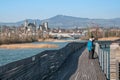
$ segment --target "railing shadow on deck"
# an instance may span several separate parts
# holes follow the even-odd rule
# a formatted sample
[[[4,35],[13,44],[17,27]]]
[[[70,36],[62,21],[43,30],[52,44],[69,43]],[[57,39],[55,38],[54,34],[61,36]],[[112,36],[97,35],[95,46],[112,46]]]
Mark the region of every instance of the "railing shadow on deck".
[[[87,48],[85,47],[83,48],[82,48],[80,52],[76,52],[75,54],[79,54],[75,57],[75,59],[71,54],[70,59],[71,57],[74,58],[75,61],[73,64],[74,67],[70,73],[69,72],[68,79],[65,80],[69,80],[70,78],[76,71],[78,69],[79,59],[82,54],[82,52]],[[68,59],[68,61],[69,61],[69,60]]]
[[[77,49],[79,50],[75,52],[70,55],[69,56],[64,62],[60,68],[53,74],[48,78],[44,79],[47,80],[70,80],[71,76],[75,73],[78,68],[79,60],[79,58],[84,50],[86,49],[85,45],[82,49]]]

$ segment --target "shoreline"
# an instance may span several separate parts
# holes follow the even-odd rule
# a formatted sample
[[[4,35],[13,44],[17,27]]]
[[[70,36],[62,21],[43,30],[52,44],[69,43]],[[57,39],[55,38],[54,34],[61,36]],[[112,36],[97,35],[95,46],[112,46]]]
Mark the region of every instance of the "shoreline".
[[[25,43],[21,44],[6,44],[0,45],[0,48],[9,49],[20,49],[33,48],[58,48],[60,46],[53,44],[36,44],[28,43]]]
[[[108,40],[112,41],[120,39],[120,37],[106,37],[104,38],[100,38],[97,40],[102,41],[108,41]]]
[[[48,39],[42,40],[44,39],[38,39],[38,42],[69,42],[78,41],[82,41],[80,39],[70,40],[65,40],[53,39]]]
[[[4,44],[0,45],[0,48],[7,49],[18,49],[31,48],[58,48],[59,46],[55,44],[43,44],[45,43],[41,44],[37,44],[27,43],[13,43],[15,44],[12,43],[10,44]],[[42,40],[44,39],[38,39],[37,43],[38,42],[68,42],[81,41],[80,39],[70,40],[64,40],[52,39],[48,39]]]

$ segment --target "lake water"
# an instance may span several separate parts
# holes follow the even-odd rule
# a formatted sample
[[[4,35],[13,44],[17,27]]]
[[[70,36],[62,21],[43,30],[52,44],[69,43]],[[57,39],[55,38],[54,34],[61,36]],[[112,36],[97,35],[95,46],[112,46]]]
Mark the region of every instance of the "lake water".
[[[33,44],[55,44],[59,46],[58,48],[39,48],[35,49],[37,48],[33,49],[34,48],[30,49],[0,49],[0,66],[4,65],[11,62],[26,58],[37,54],[43,51],[48,50],[52,50],[59,49],[63,47],[69,43],[70,42],[33,42]]]

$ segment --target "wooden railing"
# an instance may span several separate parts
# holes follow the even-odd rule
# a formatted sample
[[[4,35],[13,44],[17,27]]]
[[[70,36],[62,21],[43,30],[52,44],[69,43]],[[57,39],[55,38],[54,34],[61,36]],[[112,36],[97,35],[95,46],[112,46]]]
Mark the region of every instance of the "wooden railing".
[[[109,49],[109,44],[105,44],[95,43],[95,52],[97,53],[100,65],[102,69],[105,74],[107,79],[109,80],[110,78],[110,50],[106,50]]]

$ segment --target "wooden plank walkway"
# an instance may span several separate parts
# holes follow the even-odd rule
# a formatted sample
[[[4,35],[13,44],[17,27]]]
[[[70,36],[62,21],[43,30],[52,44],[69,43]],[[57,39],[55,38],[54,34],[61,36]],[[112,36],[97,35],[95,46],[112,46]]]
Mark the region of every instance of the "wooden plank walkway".
[[[80,56],[78,64],[78,67],[75,73],[71,76],[70,80],[107,80],[103,72],[102,73],[102,69],[100,67],[96,53],[95,52],[94,58],[96,59],[89,59],[88,57],[88,53],[87,49],[85,49],[81,56]]]
[[[43,80],[107,80],[103,72],[102,71],[102,70],[99,65],[98,58],[89,60],[88,57],[88,52],[86,48],[84,48],[74,53],[71,53],[73,54],[69,56],[61,67],[62,68],[58,68],[60,69],[58,70],[53,74],[49,77]],[[96,53],[95,56],[96,57],[97,57]]]

